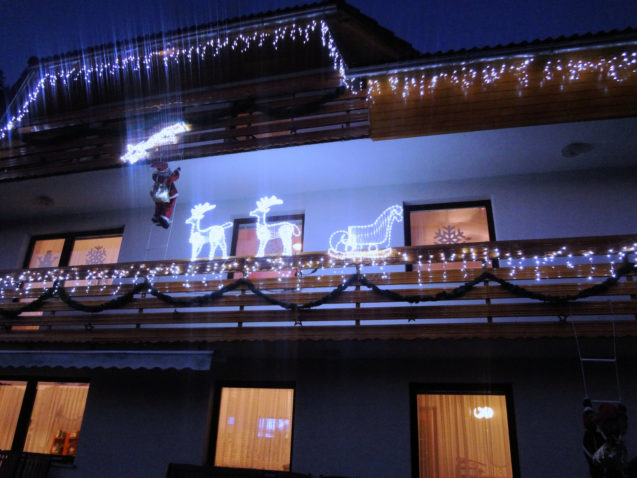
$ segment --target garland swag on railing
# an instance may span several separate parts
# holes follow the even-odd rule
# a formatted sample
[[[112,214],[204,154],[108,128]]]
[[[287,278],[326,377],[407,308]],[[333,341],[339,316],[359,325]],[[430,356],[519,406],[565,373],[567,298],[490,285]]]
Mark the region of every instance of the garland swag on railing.
[[[70,297],[61,282],[57,282],[50,288],[45,291],[35,300],[17,309],[0,309],[0,315],[7,318],[16,318],[20,313],[38,310],[47,300],[56,296],[72,309],[90,313],[96,313],[125,306],[134,300],[134,296],[140,293],[148,293],[160,300],[175,307],[205,306],[221,298],[227,293],[244,286],[256,295],[270,303],[292,311],[308,310],[330,302],[339,296],[355,282],[370,289],[376,294],[393,301],[415,304],[422,302],[430,302],[460,299],[480,283],[488,280],[496,283],[515,296],[556,304],[563,304],[581,299],[604,294],[622,278],[635,270],[635,264],[626,261],[615,275],[599,283],[573,294],[559,296],[534,292],[498,277],[492,273],[485,271],[475,278],[451,290],[429,295],[413,295],[406,296],[390,290],[381,289],[359,272],[354,273],[345,281],[328,293],[316,300],[302,304],[297,304],[279,300],[265,293],[254,285],[249,279],[241,278],[211,293],[186,299],[176,298],[161,292],[146,279],[142,282],[135,285],[130,291],[116,298],[98,305],[87,305]]]

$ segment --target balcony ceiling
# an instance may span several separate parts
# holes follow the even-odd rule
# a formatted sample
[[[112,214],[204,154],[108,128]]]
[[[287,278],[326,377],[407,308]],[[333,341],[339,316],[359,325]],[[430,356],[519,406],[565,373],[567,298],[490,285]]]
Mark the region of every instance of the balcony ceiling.
[[[182,177],[178,182],[181,203],[194,203],[207,200],[217,202],[275,193],[281,197],[302,192],[501,176],[605,168],[634,168],[637,164],[637,117],[473,132],[374,142],[368,139],[345,141],[199,158],[178,162],[182,169]],[[0,216],[3,222],[28,218],[97,212],[151,206],[148,194],[151,184],[151,168],[145,164],[122,168],[3,183],[0,187],[3,206]],[[562,149],[572,143],[588,143],[592,150],[569,157],[562,155]],[[41,196],[53,198],[53,205],[44,205]]]

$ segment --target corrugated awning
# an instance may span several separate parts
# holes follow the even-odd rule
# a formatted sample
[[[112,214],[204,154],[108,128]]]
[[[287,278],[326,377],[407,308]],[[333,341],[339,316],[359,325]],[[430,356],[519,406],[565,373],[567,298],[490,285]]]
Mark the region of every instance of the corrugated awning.
[[[206,371],[210,369],[213,351],[15,351],[0,351],[0,368],[16,368],[51,367],[74,368],[157,369],[164,370],[168,369]]]

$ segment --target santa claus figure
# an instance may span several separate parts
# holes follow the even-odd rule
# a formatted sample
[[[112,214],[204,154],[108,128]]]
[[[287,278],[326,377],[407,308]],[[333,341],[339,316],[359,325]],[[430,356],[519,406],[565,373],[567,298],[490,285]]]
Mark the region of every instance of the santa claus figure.
[[[172,221],[171,217],[173,213],[177,197],[179,195],[174,183],[179,178],[180,172],[180,167],[173,171],[169,168],[167,162],[161,161],[151,165],[157,170],[151,175],[154,182],[152,190],[150,192],[151,197],[155,203],[155,211],[152,219],[153,223],[166,229],[169,227]]]

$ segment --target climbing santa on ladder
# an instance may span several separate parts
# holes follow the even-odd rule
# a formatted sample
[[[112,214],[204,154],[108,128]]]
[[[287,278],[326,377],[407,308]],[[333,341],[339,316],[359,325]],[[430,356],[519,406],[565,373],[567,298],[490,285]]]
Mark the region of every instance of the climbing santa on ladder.
[[[155,203],[155,211],[152,219],[153,223],[166,229],[168,229],[172,221],[172,216],[177,198],[179,194],[174,183],[179,179],[180,171],[179,167],[173,172],[165,161],[159,161],[150,165],[157,170],[151,175],[154,182],[150,195]]]

